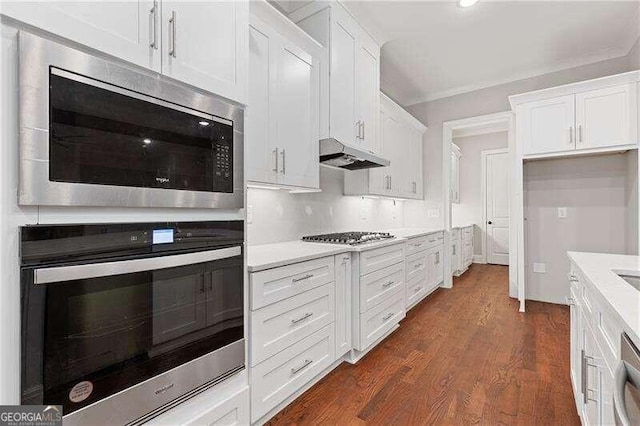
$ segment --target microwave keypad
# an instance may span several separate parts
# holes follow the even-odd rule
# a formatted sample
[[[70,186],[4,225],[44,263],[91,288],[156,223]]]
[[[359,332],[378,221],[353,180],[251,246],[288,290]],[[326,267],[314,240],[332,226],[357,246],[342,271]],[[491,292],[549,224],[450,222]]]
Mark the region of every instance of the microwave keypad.
[[[215,156],[215,179],[220,186],[219,189],[221,189],[225,192],[232,192],[232,175],[233,171],[232,166],[233,161],[232,157],[231,146],[223,141],[216,143]]]

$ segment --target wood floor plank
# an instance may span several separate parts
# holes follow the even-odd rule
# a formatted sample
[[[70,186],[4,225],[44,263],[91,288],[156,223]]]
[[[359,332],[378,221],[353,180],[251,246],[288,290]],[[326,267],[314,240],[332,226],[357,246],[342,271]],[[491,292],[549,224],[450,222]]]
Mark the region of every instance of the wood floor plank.
[[[439,289],[408,313],[400,328],[386,339],[355,366],[344,363],[272,419],[269,425],[404,425],[449,424],[580,425],[575,408],[569,374],[569,312],[568,307],[537,302],[527,302],[527,313],[518,313],[518,302],[508,297],[508,268],[494,265],[474,265],[461,278],[455,279],[453,289]]]

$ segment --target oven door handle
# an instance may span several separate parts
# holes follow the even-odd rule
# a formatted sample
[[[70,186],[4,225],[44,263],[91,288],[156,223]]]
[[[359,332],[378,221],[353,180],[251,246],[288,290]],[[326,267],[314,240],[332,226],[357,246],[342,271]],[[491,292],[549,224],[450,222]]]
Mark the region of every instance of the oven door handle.
[[[241,246],[176,255],[139,259],[68,266],[34,269],[34,284],[43,284],[74,280],[95,278],[163,269],[201,263],[234,257],[241,255]]]

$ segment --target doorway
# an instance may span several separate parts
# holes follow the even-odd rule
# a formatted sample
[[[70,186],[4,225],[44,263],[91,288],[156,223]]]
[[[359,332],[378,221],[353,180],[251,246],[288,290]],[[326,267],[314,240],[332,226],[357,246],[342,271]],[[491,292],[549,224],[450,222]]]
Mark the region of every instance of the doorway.
[[[459,184],[452,176],[453,161],[452,156],[453,141],[461,135],[478,135],[499,132],[507,132],[507,145],[499,147],[505,151],[487,159],[492,175],[491,179],[486,179],[487,172],[478,173],[476,179],[485,181],[482,196],[484,200],[490,190],[489,198],[493,203],[490,209],[486,208],[487,201],[482,204],[483,217],[474,223],[473,230],[482,236],[481,240],[482,253],[474,253],[473,259],[475,263],[509,264],[509,295],[520,301],[520,311],[524,312],[524,292],[517,263],[517,235],[515,227],[509,225],[510,217],[514,216],[512,211],[515,206],[507,200],[515,199],[514,192],[516,188],[508,186],[508,176],[515,163],[514,150],[515,143],[514,116],[510,111],[467,118],[443,123],[443,168],[442,173],[443,191],[442,195],[447,247],[456,241],[452,214],[454,209],[460,209],[456,205],[464,204],[464,190],[454,186]],[[452,287],[454,273],[446,272],[444,287]],[[445,271],[456,270],[452,265],[452,256],[445,256]],[[452,203],[454,187],[461,192],[454,197],[459,199]],[[460,176],[469,176],[468,170],[461,170]],[[486,180],[493,181],[490,189],[486,189]],[[477,163],[486,167],[485,160],[478,159]],[[488,225],[488,217],[493,218]]]

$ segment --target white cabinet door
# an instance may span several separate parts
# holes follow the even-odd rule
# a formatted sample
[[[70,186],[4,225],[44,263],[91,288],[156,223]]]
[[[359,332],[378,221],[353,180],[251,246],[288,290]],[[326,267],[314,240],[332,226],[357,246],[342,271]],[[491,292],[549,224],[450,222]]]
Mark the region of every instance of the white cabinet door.
[[[576,133],[574,123],[574,115],[575,107],[573,94],[565,96],[522,104],[518,110],[518,116],[521,121],[520,131],[522,132],[523,150],[523,155],[541,154],[574,150]]]
[[[348,253],[335,255],[335,292],[336,290],[335,301],[336,305],[335,312],[336,334],[336,358],[339,358],[348,352],[352,349],[352,343],[351,296],[351,255]]]
[[[246,105],[248,61],[249,2],[235,1],[188,2],[162,1],[163,73],[167,75],[202,89]]]
[[[377,119],[379,107],[379,47],[373,43],[365,43],[361,42],[358,46],[357,69],[357,97],[358,117],[361,127],[358,141],[361,147],[366,150],[372,152],[378,152],[380,148],[378,142],[377,127]]]
[[[380,111],[380,127],[382,139],[381,149],[382,147],[381,155],[391,161],[390,166],[373,168],[369,170],[369,192],[373,194],[384,195],[388,195],[390,190],[390,181],[394,163],[392,159],[393,153],[393,144],[394,138],[397,133],[398,124],[396,119],[391,115],[384,111]]]
[[[444,265],[443,259],[444,255],[444,246],[440,245],[435,249],[434,256],[434,272],[433,285],[436,286],[442,282],[444,278],[444,269],[443,265]]]
[[[570,305],[570,374],[574,392],[574,396],[579,413],[582,406],[582,374],[581,354],[582,348],[580,323],[581,319],[580,307],[577,296],[572,288],[570,291],[570,300],[568,301]]]
[[[422,132],[416,129],[411,128],[410,136],[412,141],[409,152],[407,154],[413,162],[412,170],[413,174],[413,178],[411,184],[411,190],[413,194],[413,198],[419,199],[423,199],[424,186],[423,177],[423,153]]]
[[[275,61],[272,57],[275,53],[272,47],[274,33],[263,25],[251,25],[249,33],[249,106],[246,112],[246,119],[245,158],[248,181],[268,183],[276,183],[278,175],[276,147],[272,143],[275,139],[275,120],[271,115],[270,100],[274,96],[273,92],[276,66]]]
[[[319,150],[318,139],[319,135],[318,110],[319,103],[318,62],[305,52],[284,40],[278,50],[275,116],[276,124],[276,143],[280,148],[279,155],[280,181],[287,185],[314,188],[319,188]]]
[[[147,0],[128,1],[106,2],[80,1],[80,2],[64,1],[25,2],[13,1],[2,3],[2,14],[70,40],[84,45],[118,58],[160,72],[161,61],[160,48],[160,28],[153,25],[160,25],[160,2]]]
[[[637,144],[637,104],[635,84],[628,84],[600,89],[575,94],[576,112],[576,125],[577,129],[576,148],[581,149],[597,148],[611,146],[633,144]]]
[[[356,137],[358,132],[356,104],[356,60],[358,51],[357,34],[357,25],[341,8],[335,7],[332,11],[331,30],[330,69],[330,133],[332,137],[344,143],[357,145]]]
[[[595,337],[589,325],[587,320],[583,318],[582,323],[582,335],[584,350],[581,359],[584,370],[584,376],[585,382],[582,386],[585,391],[583,409],[583,424],[588,425],[601,425],[601,412],[600,408],[601,398],[601,364],[602,358],[598,356],[599,350],[596,343]]]

